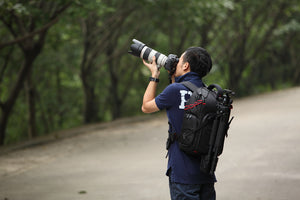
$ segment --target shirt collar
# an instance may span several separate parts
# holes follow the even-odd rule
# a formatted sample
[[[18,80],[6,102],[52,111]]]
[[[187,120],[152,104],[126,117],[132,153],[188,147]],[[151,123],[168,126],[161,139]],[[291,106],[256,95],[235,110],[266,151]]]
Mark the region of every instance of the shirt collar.
[[[175,82],[178,83],[185,81],[188,81],[192,79],[200,79],[199,75],[195,72],[189,72],[181,76],[177,77],[175,77]]]

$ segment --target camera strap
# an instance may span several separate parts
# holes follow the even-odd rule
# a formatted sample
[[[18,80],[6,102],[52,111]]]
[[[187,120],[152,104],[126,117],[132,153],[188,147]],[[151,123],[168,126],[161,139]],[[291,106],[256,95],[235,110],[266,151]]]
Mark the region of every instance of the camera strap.
[[[172,76],[169,72],[168,78],[169,80],[169,84],[172,84]]]

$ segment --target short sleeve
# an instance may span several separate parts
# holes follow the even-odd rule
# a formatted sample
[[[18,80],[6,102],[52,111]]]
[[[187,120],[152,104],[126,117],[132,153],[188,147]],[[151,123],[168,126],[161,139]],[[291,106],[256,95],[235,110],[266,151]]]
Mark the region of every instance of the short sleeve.
[[[178,99],[177,94],[178,96],[178,87],[177,89],[176,84],[169,84],[163,91],[163,92],[158,95],[155,99],[155,101],[157,106],[160,110],[167,109],[174,105],[175,104],[177,99]]]

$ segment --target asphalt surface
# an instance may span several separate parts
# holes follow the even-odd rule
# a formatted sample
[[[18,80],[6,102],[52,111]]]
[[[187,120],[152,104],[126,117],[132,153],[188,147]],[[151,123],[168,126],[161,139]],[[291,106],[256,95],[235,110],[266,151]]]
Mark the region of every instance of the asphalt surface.
[[[117,199],[128,200],[152,200],[169,199],[168,180],[165,173],[167,163],[165,145],[167,134],[167,117],[163,114],[142,116],[138,119],[121,121],[109,123],[104,126],[97,125],[80,128],[79,134],[69,134],[68,138],[56,134],[55,138],[64,138],[56,140],[51,139],[11,150],[0,148],[0,200],[100,200],[113,200]],[[216,185],[217,199],[228,200],[296,200],[300,199],[300,123],[299,119],[300,111],[300,87],[252,97],[235,101],[233,112],[235,118],[230,126],[229,136],[226,140],[224,150],[219,161],[216,174],[218,181]],[[68,135],[68,131],[59,134]]]

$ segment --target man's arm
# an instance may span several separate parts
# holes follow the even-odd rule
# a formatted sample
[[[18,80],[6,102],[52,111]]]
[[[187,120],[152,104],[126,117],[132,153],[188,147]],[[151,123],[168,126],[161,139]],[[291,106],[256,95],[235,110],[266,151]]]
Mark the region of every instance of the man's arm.
[[[152,81],[150,81],[146,90],[144,94],[142,107],[142,111],[145,113],[152,113],[158,111],[159,111],[159,109],[156,104],[155,99],[157,84],[159,83]],[[159,78],[160,72],[156,66],[155,57],[153,57],[153,62],[151,63],[147,63],[144,59],[143,61],[144,65],[146,65],[150,71],[152,75],[153,78]]]
[[[155,100],[156,88],[158,83],[156,82],[150,81],[146,90],[143,98],[142,111],[145,113],[152,113],[158,111],[159,111],[159,109],[156,104]]]

